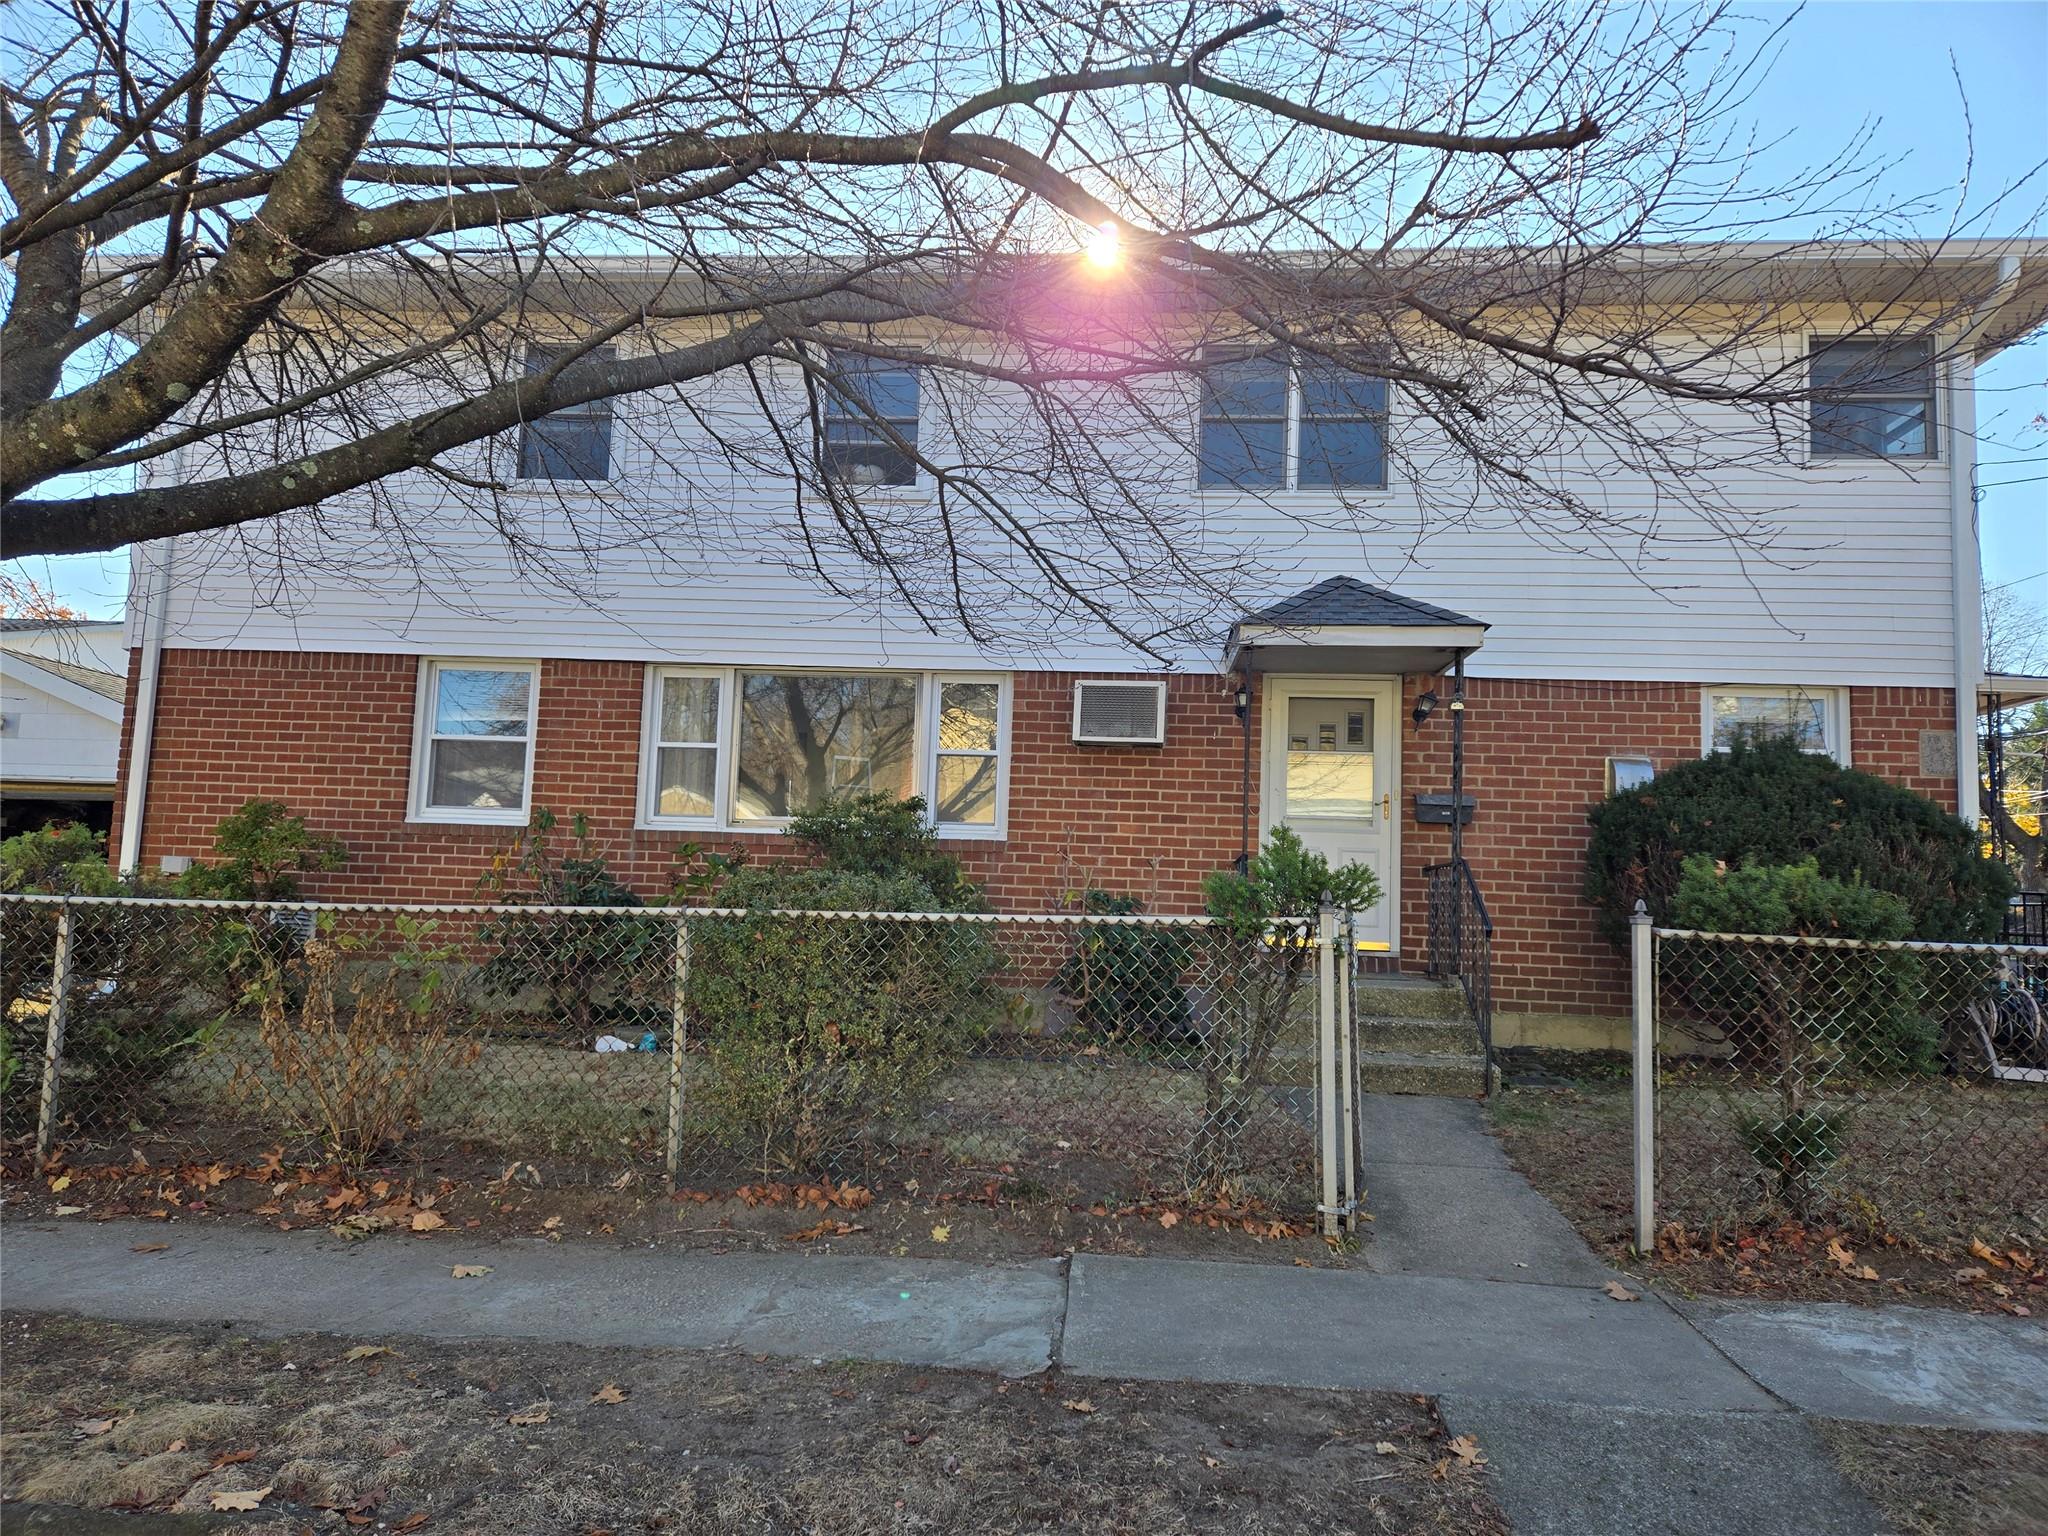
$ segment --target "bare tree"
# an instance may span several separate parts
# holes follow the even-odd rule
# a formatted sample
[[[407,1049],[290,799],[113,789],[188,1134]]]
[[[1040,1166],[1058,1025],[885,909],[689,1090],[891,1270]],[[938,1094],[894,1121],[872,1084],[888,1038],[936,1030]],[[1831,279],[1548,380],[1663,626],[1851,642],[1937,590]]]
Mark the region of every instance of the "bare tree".
[[[1827,264],[1825,244],[1745,244],[1783,229],[1876,240],[1923,226],[1927,206],[1879,202],[1861,141],[1772,186],[1751,185],[1744,105],[1774,50],[1713,3],[1665,7],[1534,0],[1508,8],[1310,0],[1284,13],[1207,0],[910,0],[887,8],[814,0],[22,0],[0,127],[9,289],[0,334],[0,529],[14,557],[236,528],[250,560],[351,562],[366,543],[427,563],[450,528],[488,528],[532,572],[577,587],[615,550],[764,534],[726,523],[731,486],[769,475],[796,487],[789,556],[840,590],[985,639],[1018,605],[1103,625],[1146,647],[1207,619],[1245,574],[1189,507],[1188,441],[1203,347],[1253,344],[1385,385],[1400,431],[1387,451],[1448,521],[1504,507],[1547,537],[1627,552],[1660,530],[1606,506],[1588,463],[1652,476],[1691,536],[1769,545],[1757,514],[1720,497],[1719,470],[1785,456],[1817,391],[1781,338],[1826,304],[1835,330],[1950,343],[1957,317],[1997,285],[1996,259],[1923,240],[1883,293]],[[590,501],[509,498],[521,425],[629,394],[618,424],[646,472]],[[891,497],[827,468],[835,416],[914,463],[930,495]],[[935,405],[925,437],[887,419],[846,359],[916,366]],[[1371,532],[1385,513],[1338,488],[1338,515]]]

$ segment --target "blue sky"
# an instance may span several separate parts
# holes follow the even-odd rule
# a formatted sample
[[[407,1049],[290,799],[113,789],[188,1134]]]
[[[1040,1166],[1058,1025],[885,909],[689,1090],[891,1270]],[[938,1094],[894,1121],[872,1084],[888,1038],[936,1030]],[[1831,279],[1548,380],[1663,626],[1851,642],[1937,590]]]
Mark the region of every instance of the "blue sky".
[[[1874,126],[1872,153],[1888,165],[1887,188],[1894,195],[1956,188],[1974,147],[1971,205],[1980,205],[2001,185],[2026,173],[2048,153],[2048,0],[1815,0],[1792,22],[1781,57],[1749,107],[1764,140],[1787,136],[1758,169],[1759,179],[1825,158],[1868,121]],[[2036,424],[2048,414],[2048,336],[2006,352],[1979,373],[1980,513],[1985,581],[2048,609],[2048,424]],[[126,594],[127,558],[119,554],[27,562],[16,568],[55,587],[62,599],[94,615],[117,613]],[[1988,233],[2009,234],[2048,188],[2035,186]],[[1752,3],[1744,8],[1762,26],[1786,16],[1791,6]]]

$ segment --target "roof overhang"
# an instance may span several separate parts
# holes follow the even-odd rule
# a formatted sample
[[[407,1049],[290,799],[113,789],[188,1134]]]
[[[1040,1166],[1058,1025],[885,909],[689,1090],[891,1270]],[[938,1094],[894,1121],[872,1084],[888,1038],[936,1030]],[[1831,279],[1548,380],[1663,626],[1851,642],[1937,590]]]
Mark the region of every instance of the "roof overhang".
[[[2048,675],[2032,674],[1987,673],[1978,690],[1979,713],[1988,712],[1995,698],[2000,709],[2017,707],[2048,699]]]
[[[85,686],[39,663],[39,658],[17,652],[0,650],[0,677],[28,686],[118,726],[122,720],[123,702]]]
[[[1483,644],[1486,626],[1441,624],[1277,626],[1248,622],[1233,629],[1226,670],[1315,674],[1397,674],[1441,672]]]

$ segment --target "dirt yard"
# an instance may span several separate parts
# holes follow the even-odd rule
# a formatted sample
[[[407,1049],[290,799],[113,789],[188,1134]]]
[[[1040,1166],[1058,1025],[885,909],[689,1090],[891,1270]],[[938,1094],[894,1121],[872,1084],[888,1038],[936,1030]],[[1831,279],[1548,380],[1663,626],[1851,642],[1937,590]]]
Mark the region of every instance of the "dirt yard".
[[[547,1536],[664,1532],[664,1536],[894,1536],[1041,1531],[1130,1536],[1199,1531],[1257,1533],[1389,1532],[1500,1536],[1509,1528],[1488,1493],[1483,1449],[1448,1437],[1427,1400],[1407,1396],[1120,1383],[1045,1376],[1023,1380],[886,1366],[520,1344],[440,1345],[405,1339],[255,1338],[223,1330],[127,1326],[18,1314],[4,1323],[5,1486],[9,1529],[92,1530],[66,1509],[187,1512],[209,1518],[123,1521],[136,1532],[209,1529],[268,1536],[355,1529]]]
[[[1497,1098],[1489,1118],[1515,1166],[1568,1216],[1588,1242],[1614,1265],[1689,1293],[1873,1303],[1901,1302],[2021,1316],[2048,1316],[2048,1254],[2009,1235],[1994,1243],[1954,1234],[1938,1240],[1891,1229],[1869,1211],[1863,1219],[1805,1222],[1782,1220],[1704,1230],[1669,1221],[1661,1226],[1654,1263],[1632,1255],[1631,1106],[1625,1082],[1597,1080],[1512,1088]],[[1681,1137],[1665,1155],[1683,1160],[1689,1154]]]

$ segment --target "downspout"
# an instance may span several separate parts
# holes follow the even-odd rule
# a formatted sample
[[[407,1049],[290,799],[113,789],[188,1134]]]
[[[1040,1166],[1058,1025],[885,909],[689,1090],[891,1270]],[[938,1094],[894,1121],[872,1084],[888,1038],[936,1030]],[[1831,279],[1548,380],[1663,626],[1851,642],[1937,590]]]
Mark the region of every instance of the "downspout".
[[[161,659],[177,540],[173,537],[142,546],[138,554],[146,563],[143,579],[133,587],[142,596],[139,640],[140,662],[124,793],[122,827],[118,855],[118,871],[123,875],[134,875],[139,868],[159,684]]]
[[[2000,257],[1998,286],[1976,308],[1950,354],[1945,370],[1947,378],[1954,662],[1954,723],[1958,816],[1973,826],[1980,817],[1977,693],[1984,676],[1982,625],[1982,579],[1975,503],[1976,479],[1974,381],[1974,344],[2016,290],[2022,271],[2018,256]]]
[[[1241,846],[1237,861],[1237,872],[1241,875],[1248,874],[1252,848],[1251,812],[1252,790],[1252,735],[1251,722],[1252,676],[1249,660],[1241,662],[1237,685],[1237,694],[1234,709],[1241,727],[1242,742],[1241,813]]]
[[[1462,866],[1462,813],[1464,794],[1465,652],[1460,650],[1454,656],[1452,696],[1449,706],[1452,716],[1452,792],[1450,834],[1452,864]],[[1461,872],[1453,878],[1463,878]]]

